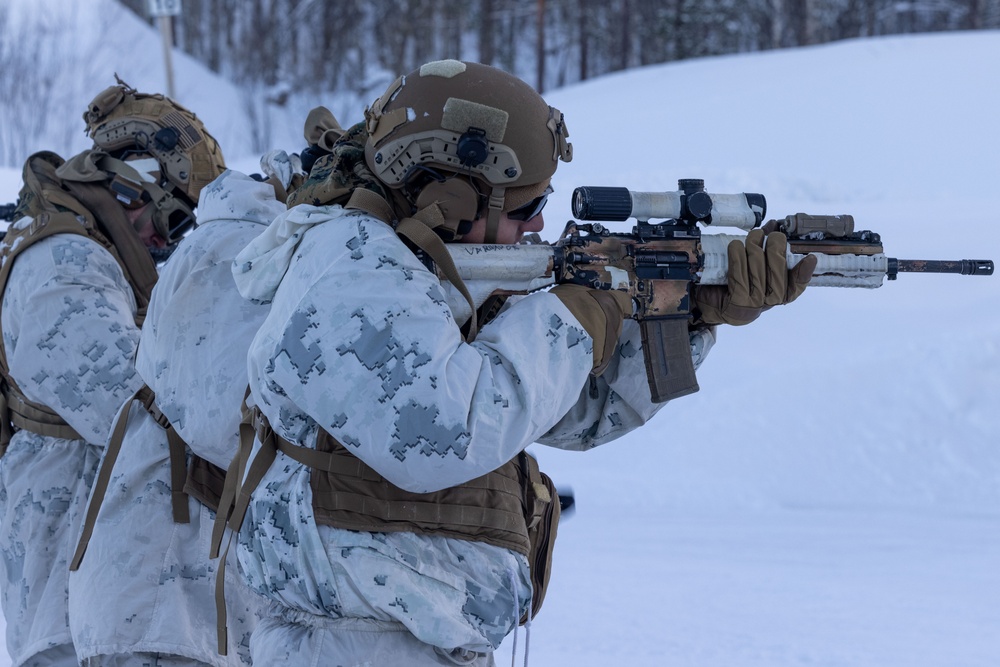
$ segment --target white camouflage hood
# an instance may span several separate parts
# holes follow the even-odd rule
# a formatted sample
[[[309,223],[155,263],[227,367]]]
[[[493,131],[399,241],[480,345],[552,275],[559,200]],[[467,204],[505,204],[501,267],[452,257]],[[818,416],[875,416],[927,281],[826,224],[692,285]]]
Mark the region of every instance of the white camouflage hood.
[[[285,210],[285,206],[276,200],[273,187],[270,183],[256,181],[243,173],[227,170],[201,190],[197,213],[198,225],[204,225],[215,220],[224,219],[230,220],[236,219],[268,226],[273,219]]]
[[[288,268],[305,231],[316,225],[351,215],[362,215],[357,211],[347,211],[339,206],[322,206],[298,205],[277,216],[264,232],[238,254],[233,264],[233,276],[239,291],[244,298],[263,303],[270,302]]]

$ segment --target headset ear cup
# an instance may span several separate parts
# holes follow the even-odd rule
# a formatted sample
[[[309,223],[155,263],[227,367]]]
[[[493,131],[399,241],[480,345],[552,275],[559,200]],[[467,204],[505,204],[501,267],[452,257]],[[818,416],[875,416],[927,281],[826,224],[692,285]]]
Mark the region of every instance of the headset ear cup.
[[[454,177],[440,182],[432,181],[422,189],[415,202],[417,211],[437,203],[441,210],[450,231],[457,232],[459,224],[462,220],[474,221],[478,215],[480,196],[471,183],[464,178]]]

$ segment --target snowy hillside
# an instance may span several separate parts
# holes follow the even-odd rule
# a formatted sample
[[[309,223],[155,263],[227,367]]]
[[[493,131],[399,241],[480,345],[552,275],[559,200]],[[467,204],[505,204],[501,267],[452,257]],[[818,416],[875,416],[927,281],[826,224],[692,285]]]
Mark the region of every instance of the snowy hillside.
[[[876,290],[810,289],[793,305],[766,313],[752,326],[720,330],[718,344],[699,373],[700,393],[670,403],[645,428],[586,455],[532,448],[558,484],[575,490],[578,510],[561,526],[552,586],[530,634],[530,665],[732,667],[812,665],[866,667],[996,667],[1000,660],[1000,277],[910,275]],[[623,73],[550,93],[546,98],[566,114],[576,157],[555,176],[556,195],[546,211],[546,235],[553,239],[570,214],[569,195],[577,185],[623,185],[638,190],[674,190],[678,178],[704,178],[709,192],[763,192],[772,218],[795,213],[852,213],[860,226],[880,232],[889,256],[912,259],[1000,258],[1000,134],[995,117],[1000,98],[1000,32],[978,32],[855,41],[804,49],[692,61]],[[227,117],[239,93],[208,78],[182,100],[206,119]],[[145,65],[129,54],[136,86],[144,75],[155,87],[160,63],[151,53]],[[17,173],[0,170],[0,201],[11,201],[17,190]],[[244,168],[253,168],[254,156],[230,151],[226,153]],[[498,665],[510,661],[510,638],[498,654]],[[526,643],[522,629],[517,651],[520,664]]]
[[[66,0],[4,0],[0,5],[0,45],[23,44],[19,53],[24,62],[4,63],[6,70],[0,73],[0,108],[4,123],[0,127],[0,166],[16,147],[26,155],[38,150],[53,150],[67,156],[89,147],[81,117],[87,103],[100,91],[115,83],[115,74],[142,92],[167,92],[160,33],[115,0],[89,0],[83,3]],[[219,142],[226,157],[231,160],[249,155],[255,137],[268,136],[272,145],[299,149],[302,145],[302,125],[306,110],[281,109],[271,106],[265,111],[250,103],[243,92],[176,48],[172,54],[176,100],[196,113]],[[19,77],[28,83],[30,90],[16,88]],[[22,77],[17,76],[18,65],[29,71]],[[18,165],[19,160],[7,159],[7,165]]]

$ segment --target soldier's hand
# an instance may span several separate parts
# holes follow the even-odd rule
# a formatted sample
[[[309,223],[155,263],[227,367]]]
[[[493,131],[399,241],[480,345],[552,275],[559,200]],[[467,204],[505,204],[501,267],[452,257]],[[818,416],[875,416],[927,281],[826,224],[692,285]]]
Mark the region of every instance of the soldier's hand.
[[[302,168],[301,158],[296,154],[288,155],[286,151],[279,149],[275,149],[264,154],[260,160],[260,166],[269,183],[275,188],[275,194],[277,199],[282,202],[286,202],[288,193],[300,185],[306,175]]]
[[[735,240],[728,245],[728,283],[724,286],[699,285],[695,286],[693,308],[696,323],[711,325],[718,324],[745,325],[756,320],[763,311],[775,306],[792,302],[806,289],[818,259],[810,254],[789,271],[786,266],[786,234],[773,230],[765,236],[765,230],[755,229],[748,233],[745,244]]]
[[[549,291],[559,298],[584,328],[593,340],[593,355],[594,363],[592,374],[598,377],[609,365],[622,330],[624,319],[633,316],[633,303],[631,297],[626,292],[618,290],[597,290],[574,284],[559,284]]]

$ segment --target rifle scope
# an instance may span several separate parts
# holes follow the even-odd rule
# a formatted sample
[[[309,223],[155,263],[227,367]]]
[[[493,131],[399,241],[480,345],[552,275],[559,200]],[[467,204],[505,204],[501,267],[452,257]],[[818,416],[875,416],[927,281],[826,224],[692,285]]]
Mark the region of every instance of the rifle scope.
[[[703,179],[680,179],[678,183],[679,190],[674,192],[635,192],[623,187],[603,187],[589,186],[579,187],[574,190],[572,201],[573,215],[580,220],[622,221],[632,218],[642,221],[653,219],[671,219],[691,225],[697,223],[739,228],[748,231],[761,225],[766,214],[766,199],[762,194],[754,193],[726,194],[710,194],[705,191]]]

